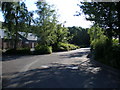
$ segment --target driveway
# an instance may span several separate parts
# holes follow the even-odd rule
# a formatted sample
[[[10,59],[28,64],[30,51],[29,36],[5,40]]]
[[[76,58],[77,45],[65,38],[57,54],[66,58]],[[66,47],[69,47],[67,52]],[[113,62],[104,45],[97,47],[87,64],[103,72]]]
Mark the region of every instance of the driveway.
[[[11,56],[3,57],[3,63],[2,61],[3,69],[3,87],[6,88],[120,88],[120,71],[112,68],[108,68],[107,66],[101,64],[94,61],[89,58],[87,58],[88,53],[90,52],[90,48],[82,48],[80,49],[79,49],[67,52],[61,52],[44,55],[23,56]]]

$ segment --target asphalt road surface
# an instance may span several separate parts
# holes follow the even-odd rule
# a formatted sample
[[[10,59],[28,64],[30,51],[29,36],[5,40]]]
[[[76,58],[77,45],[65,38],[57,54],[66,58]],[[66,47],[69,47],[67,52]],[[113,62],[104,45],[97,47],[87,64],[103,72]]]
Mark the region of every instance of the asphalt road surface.
[[[3,79],[2,85],[3,83],[3,88],[120,88],[120,74],[119,70],[113,69],[114,68],[109,68],[92,60],[89,58],[87,58],[88,53],[90,52],[90,48],[82,48],[80,49],[79,49],[67,52],[61,52],[44,55],[40,55],[24,56],[7,56],[3,57],[2,66],[2,81]]]

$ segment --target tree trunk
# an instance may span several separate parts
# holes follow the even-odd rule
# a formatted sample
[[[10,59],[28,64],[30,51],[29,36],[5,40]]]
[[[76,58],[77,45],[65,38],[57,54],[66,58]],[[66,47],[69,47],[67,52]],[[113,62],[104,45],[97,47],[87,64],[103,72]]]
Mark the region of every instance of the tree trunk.
[[[112,46],[112,24],[110,24],[109,27],[110,27],[107,31],[107,36],[109,39],[108,44],[109,42],[109,46]]]
[[[108,24],[109,28],[108,30],[107,34],[108,32],[109,43],[110,47],[112,44],[112,29],[113,29],[112,25],[112,21],[111,16],[112,14],[110,10],[111,10],[112,6],[109,8],[108,19],[109,17],[109,26]]]
[[[18,35],[17,30],[15,34],[17,34],[15,36],[14,47],[15,51],[17,48],[17,43],[18,43],[17,39]]]
[[[15,36],[14,47],[15,51],[17,49],[18,37],[18,22],[16,17],[15,21],[16,19],[16,24],[15,28],[16,26],[15,30],[16,28],[15,32]]]

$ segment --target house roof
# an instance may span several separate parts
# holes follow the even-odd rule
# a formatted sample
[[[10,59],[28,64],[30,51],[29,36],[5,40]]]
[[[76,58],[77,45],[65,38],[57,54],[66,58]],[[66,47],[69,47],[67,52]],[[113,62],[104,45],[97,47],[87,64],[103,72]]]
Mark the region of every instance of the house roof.
[[[38,37],[31,33],[26,34],[25,32],[18,32],[20,36],[20,38],[25,40],[26,42],[26,40],[31,41],[37,41],[38,38],[36,38]],[[4,29],[0,29],[0,38],[4,38],[6,36],[8,35],[4,32]]]
[[[25,32],[18,32],[19,34],[25,38],[30,41],[37,41],[37,36],[33,35],[35,34],[29,33],[28,32],[27,36]]]

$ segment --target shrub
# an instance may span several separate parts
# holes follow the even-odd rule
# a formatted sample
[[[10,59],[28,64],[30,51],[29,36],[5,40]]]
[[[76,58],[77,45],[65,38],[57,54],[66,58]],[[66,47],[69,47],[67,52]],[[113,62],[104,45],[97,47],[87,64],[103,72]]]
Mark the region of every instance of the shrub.
[[[66,44],[64,43],[58,43],[57,45],[53,45],[52,47],[54,52],[64,51],[68,51],[68,48]]]
[[[119,43],[119,40],[117,39],[112,39],[112,43],[115,45]]]
[[[111,65],[114,67],[116,67],[120,69],[120,45],[113,45],[112,48],[112,52],[110,58],[111,56]]]
[[[49,46],[45,45],[47,46],[38,44],[35,46],[35,49],[34,54],[38,54],[36,55],[43,54],[51,54],[52,52],[52,48],[53,47]]]
[[[68,51],[69,49],[69,48],[68,44],[64,43],[59,43],[59,47],[64,51]]]
[[[73,44],[68,44],[69,50],[74,50],[79,48],[80,47]]]
[[[58,45],[57,46],[53,46],[53,51],[57,52],[56,51],[58,52],[61,51],[66,51],[78,49],[79,47],[72,44],[64,43],[58,43]]]
[[[102,28],[101,28],[97,26],[96,28],[96,26],[91,28],[90,28],[88,33],[90,34],[91,48],[92,54],[94,57],[94,59],[99,61],[105,64],[115,67],[120,68],[120,45],[118,44],[118,40],[116,39],[112,39],[104,35],[105,33]]]
[[[101,36],[100,39],[94,39],[91,44],[92,50],[94,50],[93,53],[94,51],[95,59],[100,59],[106,55],[107,54],[106,50],[108,49],[108,43],[107,45],[108,38],[104,36]]]
[[[93,49],[94,57],[94,59],[99,61],[105,64],[115,67],[120,68],[120,45],[118,45],[116,41],[112,41],[115,42],[111,45],[110,46],[109,41],[107,37],[100,37],[100,39],[96,39],[92,41],[91,45]]]
[[[4,55],[11,54],[9,55],[13,54],[17,54],[16,53],[15,51],[17,51],[13,49],[9,49],[5,52],[3,52],[3,55],[6,54]]]
[[[31,48],[20,48],[16,50],[14,49],[10,49],[8,50],[4,53],[2,54],[9,55],[27,55],[31,54],[30,49]]]
[[[30,48],[21,48],[17,49],[17,54],[27,55],[31,54]]]

